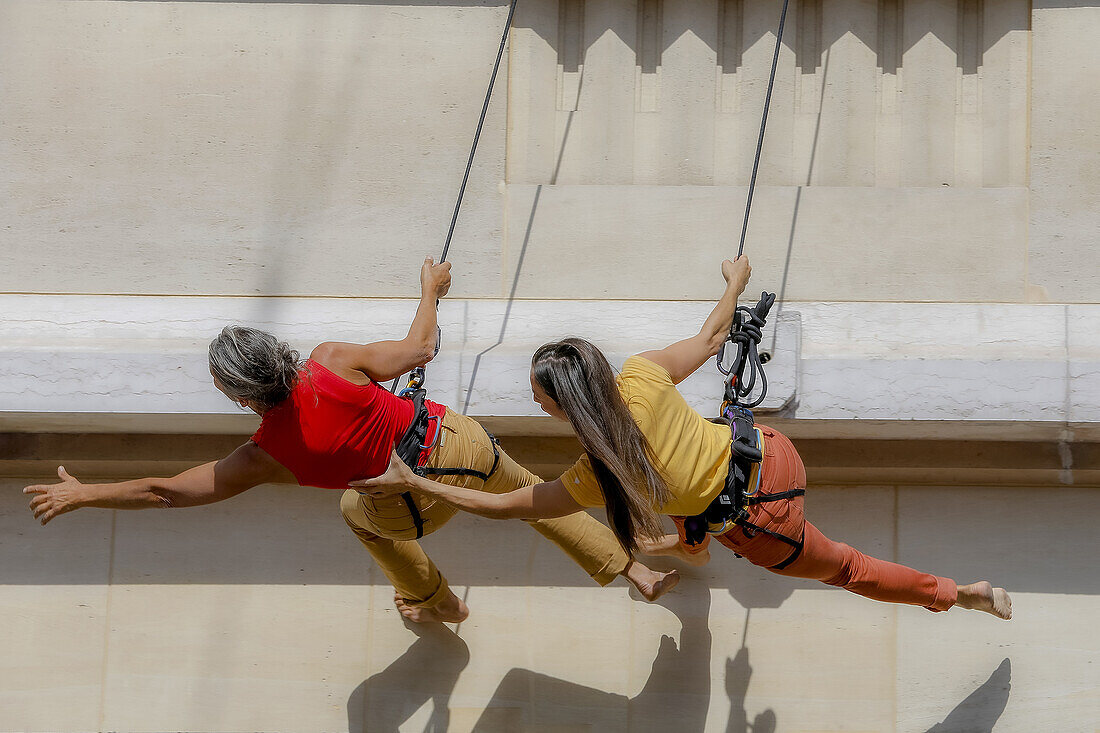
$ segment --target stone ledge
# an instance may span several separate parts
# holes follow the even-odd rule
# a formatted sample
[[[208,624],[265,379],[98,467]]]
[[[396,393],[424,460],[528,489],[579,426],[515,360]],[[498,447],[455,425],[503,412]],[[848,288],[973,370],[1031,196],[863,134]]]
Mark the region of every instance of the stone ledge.
[[[771,321],[790,326],[788,334],[761,344],[777,353],[768,367],[773,407],[790,402],[780,417],[819,424],[867,421],[895,427],[876,437],[910,436],[896,427],[909,422],[965,423],[968,437],[974,439],[973,427],[989,426],[992,439],[1009,423],[1040,424],[1045,431],[1092,430],[1100,421],[1100,306],[858,303],[785,303]],[[271,330],[305,352],[322,340],[368,340],[402,337],[415,306],[413,301],[325,299],[171,298],[124,296],[8,296],[0,296],[7,318],[0,331],[0,429],[15,431],[53,430],[67,432],[66,419],[81,430],[150,430],[154,432],[238,432],[251,423],[211,386],[205,359],[205,343],[225,323],[247,323]],[[711,302],[596,301],[449,301],[442,304],[443,349],[428,371],[432,397],[475,416],[517,421],[515,431],[539,430],[539,411],[528,395],[529,354],[542,342],[572,334],[594,339],[618,365],[631,353],[662,346],[694,332],[710,310]],[[708,365],[682,385],[687,400],[706,415],[717,412],[722,378]]]

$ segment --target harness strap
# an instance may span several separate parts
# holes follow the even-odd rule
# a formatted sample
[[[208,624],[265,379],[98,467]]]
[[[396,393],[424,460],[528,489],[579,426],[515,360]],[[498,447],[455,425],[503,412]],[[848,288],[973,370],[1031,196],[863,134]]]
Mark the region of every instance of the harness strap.
[[[499,442],[493,434],[486,430],[486,434],[489,438],[494,450],[494,461],[488,473],[465,467],[436,467],[422,466],[413,470],[420,475],[451,476],[473,476],[483,481],[488,481],[498,468],[500,460]]]
[[[792,489],[780,492],[748,496],[746,491],[753,466],[762,460],[762,445],[757,444],[757,433],[751,411],[734,404],[724,417],[731,430],[731,454],[726,483],[722,491],[701,514],[685,518],[685,540],[690,545],[699,545],[707,533],[722,534],[731,526],[741,527],[747,537],[752,538],[759,531],[794,547],[795,552],[774,569],[784,569],[802,553],[803,537],[797,540],[755,524],[748,519],[748,507],[770,502],[790,499],[805,495],[805,489]],[[721,525],[721,530],[711,530],[713,525]]]
[[[796,540],[781,534],[759,526],[742,518],[737,523],[744,531],[747,536],[751,538],[757,533],[761,532],[780,540],[796,548],[800,548],[802,543],[801,540]]]
[[[752,523],[746,520],[742,520],[737,523],[742,528],[747,537],[753,537],[757,532],[761,532],[777,539],[794,547],[794,551],[787,558],[777,565],[771,566],[767,569],[780,570],[786,568],[798,559],[802,553],[804,546],[804,531],[797,540],[759,526]]]
[[[444,476],[473,476],[485,481],[489,478],[489,474],[466,468],[442,468],[422,467],[416,471],[421,475]]]
[[[494,461],[488,473],[468,468],[429,467],[419,465],[422,452],[426,449],[425,442],[429,423],[434,417],[429,415],[424,403],[426,394],[425,389],[415,388],[409,394],[401,396],[412,401],[414,410],[414,417],[409,427],[396,444],[395,449],[401,459],[418,475],[449,476],[472,476],[485,482],[494,474],[500,463],[499,443],[495,436],[486,431],[494,450]],[[416,539],[423,538],[424,522],[411,492],[403,492],[400,496],[408,509],[416,531]]]
[[[397,442],[395,450],[402,461],[416,472],[429,424],[429,417],[426,406],[424,405],[425,393],[424,389],[413,389],[410,395],[402,395],[413,402],[414,416],[406,431]],[[424,522],[415,501],[410,492],[406,491],[400,495],[409,511],[416,530],[416,539],[423,538]]]
[[[787,491],[748,497],[745,502],[748,506],[802,496],[806,494],[805,489],[794,489]]]
[[[768,569],[781,570],[786,568],[795,562],[802,554],[804,546],[804,530],[803,533],[800,537],[794,551],[787,559],[777,565],[773,566]]]
[[[409,511],[416,530],[416,539],[423,538],[423,533],[424,521],[414,500],[410,492],[406,491],[400,495]]]

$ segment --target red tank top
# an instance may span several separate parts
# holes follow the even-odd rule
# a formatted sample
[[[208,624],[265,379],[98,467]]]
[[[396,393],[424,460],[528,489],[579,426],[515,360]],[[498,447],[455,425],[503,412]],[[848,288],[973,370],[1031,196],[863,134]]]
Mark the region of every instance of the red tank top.
[[[346,490],[349,481],[378,476],[385,472],[397,440],[404,434],[413,419],[413,407],[410,400],[399,398],[374,382],[360,386],[346,380],[313,360],[307,360],[299,374],[299,381],[287,399],[265,413],[252,441],[294,474],[300,485]],[[424,400],[430,415],[442,417],[446,409],[443,405]],[[430,420],[425,444],[432,445],[440,420]]]

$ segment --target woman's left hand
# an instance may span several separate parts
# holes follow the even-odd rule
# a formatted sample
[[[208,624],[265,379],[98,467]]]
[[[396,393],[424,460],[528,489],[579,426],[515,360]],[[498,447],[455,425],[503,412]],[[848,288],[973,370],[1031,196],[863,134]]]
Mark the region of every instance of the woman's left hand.
[[[33,485],[23,488],[23,494],[31,496],[29,507],[35,517],[43,526],[58,515],[72,511],[81,507],[81,502],[85,497],[85,490],[83,484],[68,474],[63,466],[59,466],[57,473],[62,483],[47,485]]]
[[[349,482],[350,487],[361,491],[374,498],[386,498],[398,495],[415,488],[414,480],[416,476],[404,461],[393,450],[386,472],[377,477]]]

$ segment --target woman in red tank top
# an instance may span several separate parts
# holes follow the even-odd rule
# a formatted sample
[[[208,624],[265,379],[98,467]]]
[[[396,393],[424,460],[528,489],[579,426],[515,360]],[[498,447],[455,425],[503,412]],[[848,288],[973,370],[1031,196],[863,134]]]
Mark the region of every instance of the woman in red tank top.
[[[83,507],[126,509],[184,507],[215,503],[263,483],[288,483],[345,490],[340,504],[345,520],[395,586],[395,602],[403,615],[413,621],[461,621],[469,612],[418,543],[406,541],[439,528],[455,513],[444,503],[416,498],[376,501],[348,488],[349,482],[383,474],[395,445],[413,422],[413,404],[381,387],[378,382],[396,378],[433,358],[436,344],[436,302],[450,290],[450,263],[436,265],[427,258],[421,272],[422,298],[406,339],[360,344],[326,342],[315,348],[304,363],[289,345],[260,330],[229,326],[209,345],[210,368],[215,386],[233,401],[261,415],[261,425],[249,441],[221,460],[206,463],[169,478],[147,478],[108,484],[82,484],[59,467],[60,484],[26,486],[33,514],[44,525],[58,515]],[[481,476],[455,476],[444,479],[461,486],[502,493],[541,481],[497,448],[492,438],[475,422],[436,403],[425,401],[429,419],[420,465],[474,469]],[[607,527],[582,512],[559,519],[531,521],[532,527],[558,545],[602,585],[622,574],[651,601],[668,590],[679,580],[675,573],[658,573],[630,559]]]

